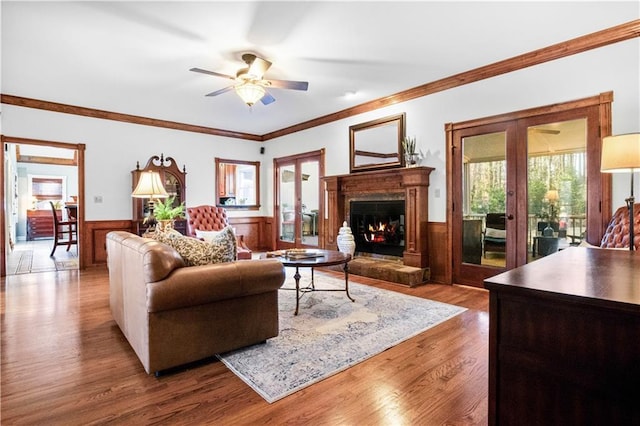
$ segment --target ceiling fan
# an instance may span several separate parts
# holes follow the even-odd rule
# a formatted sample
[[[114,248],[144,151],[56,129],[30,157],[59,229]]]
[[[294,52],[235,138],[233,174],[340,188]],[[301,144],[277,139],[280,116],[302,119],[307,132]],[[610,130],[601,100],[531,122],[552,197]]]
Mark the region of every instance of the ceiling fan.
[[[247,64],[247,68],[242,68],[238,70],[235,77],[217,72],[196,68],[191,68],[190,71],[197,72],[205,74],[234,80],[235,84],[210,93],[204,96],[216,96],[234,90],[247,105],[251,106],[259,100],[265,105],[267,105],[275,101],[274,97],[265,90],[269,87],[283,89],[301,90],[306,91],[308,88],[308,82],[283,80],[263,79],[263,76],[270,67],[272,63],[251,53],[246,53],[242,55],[242,60]]]

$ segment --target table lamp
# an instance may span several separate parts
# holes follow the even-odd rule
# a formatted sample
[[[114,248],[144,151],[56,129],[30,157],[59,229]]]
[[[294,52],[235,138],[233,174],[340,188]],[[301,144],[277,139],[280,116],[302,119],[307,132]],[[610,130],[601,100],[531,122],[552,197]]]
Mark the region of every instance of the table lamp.
[[[555,212],[554,207],[559,199],[559,195],[558,190],[551,189],[546,192],[544,199],[548,201],[549,205],[549,219],[547,225],[543,231],[543,236],[553,236],[554,230],[551,223],[555,222]]]
[[[166,191],[158,172],[150,171],[143,171],[140,176],[138,183],[132,194],[132,197],[137,198],[149,198],[149,215],[145,221],[149,226],[150,229],[152,230],[157,222],[153,214],[155,198],[166,198],[170,195]]]
[[[625,199],[629,212],[629,248],[632,252],[635,248],[634,239],[634,204],[635,200],[634,195],[634,173],[640,170],[640,133],[632,133],[613,136],[603,137],[602,144],[601,171],[608,173],[630,173],[631,177],[630,196]]]

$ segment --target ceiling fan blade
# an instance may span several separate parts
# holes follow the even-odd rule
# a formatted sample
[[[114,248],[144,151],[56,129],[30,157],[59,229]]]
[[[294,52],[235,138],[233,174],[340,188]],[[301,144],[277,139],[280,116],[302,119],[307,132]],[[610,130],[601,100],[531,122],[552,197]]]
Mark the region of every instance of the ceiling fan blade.
[[[205,95],[206,96],[216,96],[227,92],[233,89],[234,86],[229,86],[224,88],[210,93]]]
[[[264,59],[257,57],[256,56],[252,63],[250,64],[248,73],[251,75],[256,76],[256,79],[261,79],[266,72],[270,67],[272,63]]]
[[[267,91],[264,96],[261,98],[261,102],[265,105],[267,105],[273,102],[275,102],[275,98],[270,94]]]
[[[308,89],[308,82],[302,81],[275,80],[268,80],[270,83],[270,87],[284,89],[300,90],[305,91]]]
[[[198,68],[191,68],[190,71],[196,72],[209,75],[226,78],[233,80],[236,78],[228,75],[202,69]]]
[[[533,128],[532,131],[537,133],[548,134],[556,135],[560,133],[560,130],[547,129],[539,128]]]

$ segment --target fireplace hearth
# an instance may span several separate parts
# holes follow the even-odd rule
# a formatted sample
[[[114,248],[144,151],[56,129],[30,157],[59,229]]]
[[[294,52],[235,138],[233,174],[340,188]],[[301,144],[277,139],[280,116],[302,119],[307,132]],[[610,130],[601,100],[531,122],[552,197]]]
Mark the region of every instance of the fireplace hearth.
[[[405,204],[404,200],[350,201],[350,224],[356,245],[356,253],[369,253],[402,257],[405,246]]]

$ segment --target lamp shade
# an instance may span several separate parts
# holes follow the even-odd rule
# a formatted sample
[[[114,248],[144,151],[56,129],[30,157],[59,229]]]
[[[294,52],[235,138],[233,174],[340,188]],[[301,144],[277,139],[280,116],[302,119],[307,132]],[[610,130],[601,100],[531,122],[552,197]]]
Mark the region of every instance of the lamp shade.
[[[139,198],[165,198],[169,196],[165,189],[159,174],[158,172],[150,171],[145,171],[141,173],[140,178],[136,187],[132,194],[132,197]]]
[[[263,86],[251,82],[247,82],[233,87],[238,95],[247,105],[251,106],[258,101],[264,96],[266,92]]]
[[[559,197],[559,194],[557,190],[548,190],[545,195],[545,198],[550,202],[554,202],[558,201]]]
[[[609,136],[602,139],[602,147],[601,171],[606,173],[627,172],[632,172],[636,169],[640,169],[640,133],[633,133],[614,136]]]

